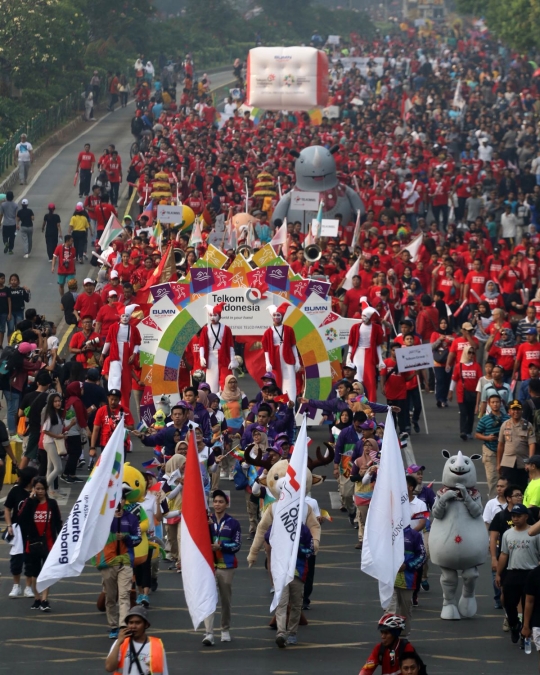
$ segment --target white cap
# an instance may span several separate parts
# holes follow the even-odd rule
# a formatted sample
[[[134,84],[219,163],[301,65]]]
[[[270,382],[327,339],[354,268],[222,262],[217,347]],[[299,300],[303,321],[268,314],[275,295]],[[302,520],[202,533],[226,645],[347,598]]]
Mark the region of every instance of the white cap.
[[[22,205],[28,205],[28,203],[29,203],[27,199],[23,199],[21,202]]]
[[[362,312],[362,317],[371,318],[374,314],[378,314],[377,310],[372,307],[366,307]]]
[[[139,308],[139,305],[135,304],[131,304],[131,305],[126,306],[122,314],[125,314],[131,317],[136,308]]]
[[[110,274],[110,278],[112,279],[115,278],[119,278],[119,274],[116,270],[112,270]]]
[[[110,292],[109,290],[108,296],[110,297],[119,295],[117,293],[117,291],[113,290],[112,290]]]
[[[79,207],[85,208],[84,207],[84,206],[83,202],[79,201],[80,202],[77,202],[76,206]],[[24,204],[24,201],[23,202]]]
[[[93,284],[97,283],[91,278],[85,278],[83,282],[83,285],[89,284]]]

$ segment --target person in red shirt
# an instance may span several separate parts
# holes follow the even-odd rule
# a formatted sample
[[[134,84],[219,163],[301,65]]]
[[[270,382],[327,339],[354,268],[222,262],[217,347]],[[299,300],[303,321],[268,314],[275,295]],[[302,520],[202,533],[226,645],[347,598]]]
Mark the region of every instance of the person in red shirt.
[[[59,292],[61,297],[65,294],[65,283],[72,279],[75,279],[76,250],[73,244],[73,239],[71,235],[66,235],[64,239],[64,244],[59,244],[55,249],[53,255],[51,271],[54,275],[56,265],[58,264],[58,280]]]
[[[378,219],[380,213],[384,207],[385,197],[382,193],[382,189],[379,185],[375,189],[375,194],[372,196],[367,205],[367,209],[374,212],[375,219]]]
[[[400,433],[410,432],[410,420],[407,396],[406,378],[404,374],[400,374],[398,370],[396,356],[396,349],[401,348],[402,345],[397,342],[393,342],[390,346],[390,357],[384,360],[384,368],[379,369],[382,380],[382,386],[385,397],[386,395],[388,406],[397,406],[400,410],[397,416]]]
[[[104,167],[107,173],[107,177],[111,186],[110,196],[112,205],[116,207],[118,200],[120,184],[122,181],[122,166],[121,159],[117,151],[113,150],[111,154],[107,158]]]
[[[472,432],[475,419],[477,395],[476,388],[479,380],[482,376],[482,370],[480,366],[476,361],[476,349],[469,345],[464,347],[461,357],[458,363],[454,366],[448,399],[451,401],[453,397],[453,391],[456,390],[460,421],[460,437],[464,442],[472,438]]]
[[[407,397],[409,412],[412,412],[412,422],[413,428],[416,433],[420,433],[419,419],[422,412],[422,401],[419,389],[419,379],[417,371],[415,369],[404,374],[406,381]],[[404,337],[403,347],[409,347],[414,346],[414,334],[409,334]]]
[[[474,328],[470,322],[466,322],[462,325],[461,334],[462,336],[455,339],[452,343],[449,352],[446,364],[447,370],[452,369],[455,363],[460,361],[463,352],[465,348],[470,347],[475,350],[477,350],[479,346],[479,342],[477,338],[473,337]]]
[[[123,299],[123,288],[120,282],[118,272],[113,269],[110,273],[110,280],[103,288],[101,292],[101,298],[104,304],[108,301],[109,293],[112,290],[116,292],[118,300],[120,303]]]
[[[79,196],[80,200],[83,196],[88,196],[90,192],[91,178],[95,165],[95,155],[90,150],[91,146],[88,143],[84,145],[84,150],[79,153],[77,162],[76,171],[79,175]]]
[[[89,453],[91,458],[95,457],[97,453],[97,446],[104,448],[111,437],[118,424],[123,416],[126,429],[133,429],[134,425],[134,420],[129,410],[125,410],[120,404],[121,394],[119,390],[111,389],[108,394],[108,404],[100,407],[97,411],[94,420],[94,424],[92,432],[90,452]],[[130,443],[128,434],[126,434],[126,439],[124,443],[124,453],[129,452]]]
[[[90,316],[93,321],[95,321],[99,310],[102,306],[103,302],[99,294],[94,292],[95,286],[95,281],[90,278],[85,278],[83,284],[84,292],[79,295],[75,301],[74,312],[80,327],[82,325],[81,321],[81,317]]]
[[[513,369],[512,379],[517,379],[519,370],[521,381],[529,380],[529,368],[530,364],[535,364],[540,368],[540,343],[538,340],[538,333],[536,327],[528,328],[525,334],[526,342],[519,345]]]
[[[505,375],[505,382],[509,382],[513,373],[517,354],[517,347],[512,329],[510,328],[503,328],[499,331],[500,335],[499,339],[494,341],[489,350],[488,354],[497,364],[503,368]]]
[[[119,278],[121,283],[127,282],[131,282],[131,278],[135,268],[130,261],[130,252],[124,251],[121,255],[121,262],[114,266],[114,271],[118,272]]]
[[[411,643],[400,638],[401,633],[405,626],[405,618],[399,615],[385,614],[379,621],[378,628],[381,634],[381,642],[377,644],[366,661],[359,674],[360,675],[372,675],[380,663],[381,667],[382,675],[396,675],[401,672],[399,667],[400,661],[405,659],[409,655],[414,658],[419,660],[415,650]]]
[[[360,299],[364,293],[360,287],[361,280],[359,275],[355,275],[352,279],[352,288],[346,291],[345,295],[343,297],[341,308],[343,316],[347,318],[353,318],[355,314],[359,311],[360,305]]]
[[[488,276],[486,272],[482,271],[482,263],[481,259],[477,258],[473,261],[473,269],[466,275],[463,287],[462,300],[468,302],[470,311],[475,311],[483,293],[488,280]]]
[[[429,183],[428,194],[431,201],[433,212],[437,225],[439,225],[442,216],[443,226],[443,230],[446,231],[448,224],[449,211],[448,202],[450,190],[449,184],[447,179],[443,177],[442,172],[438,171],[434,174],[434,178]]]
[[[96,224],[97,218],[96,211],[102,201],[101,196],[101,188],[97,185],[92,185],[92,194],[88,195],[85,199],[84,204],[84,208],[87,213],[90,220],[91,230],[91,235],[95,238],[96,230]]]
[[[516,255],[511,255],[508,266],[503,267],[502,271],[499,276],[499,281],[503,295],[503,296],[512,294],[515,289],[516,282],[523,280],[523,275],[521,270],[517,265],[518,261]]]
[[[99,239],[111,215],[118,215],[115,207],[110,204],[108,193],[102,196],[100,204],[96,206],[95,211],[97,228],[96,237]]]
[[[93,320],[91,316],[84,316],[81,322],[81,331],[74,334],[71,339],[69,349],[71,354],[75,354],[75,360],[83,365],[84,370],[97,366],[96,354],[101,350],[100,342],[98,334],[92,330],[92,326]]]
[[[502,296],[499,291],[497,284],[493,281],[489,280],[486,283],[484,291],[481,296],[481,300],[487,302],[492,312],[497,308],[504,309],[504,302]]]
[[[424,344],[429,342],[434,331],[438,331],[439,321],[439,315],[438,311],[433,305],[433,301],[431,296],[427,294],[423,294],[421,298],[421,304],[422,308],[418,314],[416,320],[416,332]]]
[[[117,290],[109,290],[108,293],[107,301],[99,310],[97,315],[95,329],[99,335],[102,344],[104,345],[110,326],[118,322],[119,317],[118,308],[118,294]]]

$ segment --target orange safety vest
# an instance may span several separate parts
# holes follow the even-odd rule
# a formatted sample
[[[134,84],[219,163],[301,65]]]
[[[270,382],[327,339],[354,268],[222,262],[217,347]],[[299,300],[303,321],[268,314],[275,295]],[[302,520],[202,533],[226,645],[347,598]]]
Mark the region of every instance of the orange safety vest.
[[[158,638],[149,636],[148,638],[150,645],[150,675],[163,675],[164,657],[164,650],[162,641]],[[120,658],[117,670],[114,673],[114,675],[123,675],[122,673],[125,660],[129,647],[129,638],[126,638],[120,648]]]

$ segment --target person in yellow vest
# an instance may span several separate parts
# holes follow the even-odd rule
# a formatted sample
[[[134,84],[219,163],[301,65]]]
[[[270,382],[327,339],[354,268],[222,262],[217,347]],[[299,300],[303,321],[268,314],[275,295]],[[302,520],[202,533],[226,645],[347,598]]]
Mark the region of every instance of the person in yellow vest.
[[[141,606],[134,606],[126,616],[127,627],[122,628],[106,659],[105,666],[105,671],[117,675],[169,675],[165,651],[162,642],[159,638],[145,635],[150,625],[147,610]]]

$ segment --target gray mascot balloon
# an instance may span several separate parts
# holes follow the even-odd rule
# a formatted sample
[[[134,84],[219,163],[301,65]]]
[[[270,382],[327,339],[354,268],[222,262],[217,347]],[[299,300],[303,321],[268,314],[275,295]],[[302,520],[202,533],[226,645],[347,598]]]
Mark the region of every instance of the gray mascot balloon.
[[[447,458],[442,477],[443,486],[438,492],[432,511],[433,521],[430,532],[429,541],[430,559],[441,568],[441,584],[444,597],[441,618],[448,620],[458,620],[462,617],[472,618],[477,612],[477,604],[475,596],[475,585],[479,574],[477,567],[485,562],[488,549],[488,536],[482,517],[483,512],[480,494],[476,488],[476,471],[472,460],[481,459],[480,455],[465,456],[460,452],[452,457],[446,449],[441,452]],[[460,600],[457,604],[458,570],[462,570],[463,588]]]
[[[362,200],[355,191],[338,180],[333,154],[339,150],[339,146],[335,146],[329,150],[322,146],[309,146],[298,153],[294,151],[290,153],[297,158],[295,164],[296,182],[293,191],[286,194],[279,201],[273,213],[273,219],[286,219],[290,222],[300,221],[304,225],[303,230],[307,232],[307,227],[316,216],[318,211],[303,211],[294,208],[294,194],[300,191],[319,193],[319,200],[324,201],[323,214],[324,218],[333,218],[338,214],[343,215],[342,222],[344,226],[356,218],[358,209],[364,215],[364,206]]]

